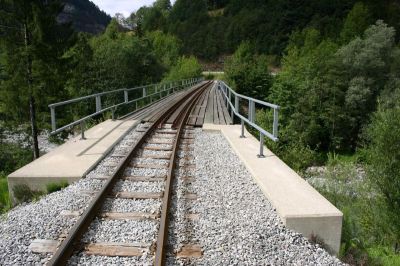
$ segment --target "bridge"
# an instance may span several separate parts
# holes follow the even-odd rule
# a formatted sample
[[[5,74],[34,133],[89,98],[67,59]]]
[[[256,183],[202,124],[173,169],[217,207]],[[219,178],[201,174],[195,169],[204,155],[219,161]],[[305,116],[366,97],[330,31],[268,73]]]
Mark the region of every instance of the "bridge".
[[[82,132],[59,147],[13,173],[8,178],[10,193],[16,205],[14,188],[24,183],[34,190],[44,190],[47,184],[67,181],[70,186],[39,201],[40,211],[36,212],[38,224],[23,245],[28,257],[52,265],[71,263],[96,264],[123,263],[133,265],[173,265],[180,263],[211,265],[240,264],[322,264],[341,264],[333,255],[339,252],[342,222],[342,213],[337,209],[265,146],[265,137],[278,142],[279,106],[238,94],[222,81],[205,81],[199,77],[188,80],[101,93],[50,105],[52,129],[53,134],[78,126]],[[65,125],[58,126],[57,114],[63,107],[91,100],[95,111]],[[262,109],[269,118],[270,128],[264,129],[256,120],[257,108]],[[92,118],[109,113],[111,118],[88,129],[85,124]],[[133,110],[118,117],[118,109],[131,106]],[[18,209],[9,213],[9,219],[22,214]],[[29,234],[31,223],[21,225]],[[108,96],[122,101],[105,101]],[[258,138],[249,133],[249,128]]]

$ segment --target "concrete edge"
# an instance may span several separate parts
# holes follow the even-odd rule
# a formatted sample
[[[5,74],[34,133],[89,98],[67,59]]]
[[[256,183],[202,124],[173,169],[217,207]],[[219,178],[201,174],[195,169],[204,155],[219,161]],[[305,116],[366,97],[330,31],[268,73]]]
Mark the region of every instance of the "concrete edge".
[[[325,249],[330,253],[334,255],[337,255],[340,249],[341,234],[343,215],[342,211],[332,212],[326,212],[319,214],[312,214],[306,213],[298,215],[293,215],[282,213],[277,202],[270,194],[268,190],[264,187],[259,176],[258,177],[250,166],[247,163],[238,149],[225,133],[223,129],[225,125],[203,124],[203,131],[208,132],[219,132],[223,135],[237,155],[251,174],[253,178],[266,197],[275,208],[279,216],[286,227],[300,233],[307,238],[312,241],[322,242]],[[297,174],[297,173],[283,162],[290,171],[292,171]],[[245,128],[245,133],[247,136],[251,135]],[[274,157],[280,158],[271,152]],[[322,198],[328,201],[321,195]],[[266,146],[263,147],[267,150]],[[333,207],[337,208],[331,204]]]
[[[141,120],[138,120],[131,126],[127,129],[125,133],[124,133],[115,141],[111,144],[111,145],[96,162],[80,177],[81,178],[85,177],[86,175],[96,167],[97,167],[100,162],[107,156],[116,145],[118,143],[124,138],[135,128],[140,124],[141,124]],[[115,128],[107,134],[107,135],[117,128],[117,127]],[[123,124],[125,121],[120,124],[119,125],[119,126]]]

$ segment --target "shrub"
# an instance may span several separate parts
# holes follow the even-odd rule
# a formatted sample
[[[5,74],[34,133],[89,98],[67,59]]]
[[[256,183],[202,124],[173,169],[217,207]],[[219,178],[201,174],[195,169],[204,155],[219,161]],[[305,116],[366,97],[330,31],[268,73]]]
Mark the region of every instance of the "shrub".
[[[4,171],[6,175],[27,164],[32,161],[32,151],[26,148],[22,148],[15,144],[2,142],[0,145],[0,171]]]
[[[67,181],[63,181],[59,183],[50,183],[46,185],[47,194],[48,193],[52,193],[58,191],[59,191],[64,188],[68,186],[69,185]]]
[[[30,189],[28,185],[26,184],[18,184],[13,187],[13,192],[16,199],[19,203],[32,201],[37,199],[44,194],[42,191],[34,190]]]
[[[11,206],[11,204],[9,196],[8,186],[7,179],[0,176],[0,213],[1,213],[8,210]]]
[[[173,66],[167,76],[165,77],[164,81],[175,81],[179,80],[192,78],[200,76],[202,72],[201,70],[201,66],[196,58],[192,56],[190,57],[186,57],[184,56],[180,58],[175,66]]]

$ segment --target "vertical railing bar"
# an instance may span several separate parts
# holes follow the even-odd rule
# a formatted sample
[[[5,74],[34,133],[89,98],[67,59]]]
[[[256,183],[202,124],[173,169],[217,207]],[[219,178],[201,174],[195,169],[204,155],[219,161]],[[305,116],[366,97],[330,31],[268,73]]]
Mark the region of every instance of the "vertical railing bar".
[[[97,95],[95,99],[96,103],[96,112],[101,112],[102,108],[101,103],[101,97],[99,94],[98,97]]]
[[[279,120],[278,112],[279,112],[277,108],[274,108],[274,114],[273,129],[273,135],[276,139],[278,136],[278,118]]]
[[[55,111],[55,107],[52,107],[50,108],[51,112],[51,119],[52,131],[55,131],[56,129],[56,118]]]
[[[129,95],[127,90],[125,88],[124,93],[124,97],[125,103],[128,103],[129,101]]]
[[[85,136],[84,131],[85,123],[83,120],[80,124],[81,130],[81,140],[85,140],[86,139]]]
[[[244,121],[245,120],[241,119],[241,133],[240,138],[245,138],[244,131]]]
[[[265,157],[263,152],[264,146],[264,136],[262,132],[259,132],[260,136],[260,150],[258,155],[256,156],[259,158],[263,158]]]

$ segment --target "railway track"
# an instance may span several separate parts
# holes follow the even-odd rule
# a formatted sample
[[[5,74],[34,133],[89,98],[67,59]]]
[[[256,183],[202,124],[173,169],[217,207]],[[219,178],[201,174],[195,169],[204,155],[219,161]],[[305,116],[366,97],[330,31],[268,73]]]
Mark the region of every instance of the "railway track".
[[[138,130],[140,134],[131,148],[127,142],[126,147],[127,153],[115,154],[111,156],[124,158],[108,165],[114,169],[110,176],[96,177],[105,181],[99,191],[93,191],[94,195],[93,199],[63,240],[47,265],[66,265],[73,253],[83,249],[88,255],[114,256],[140,256],[145,253],[151,254],[154,258],[154,265],[164,265],[165,260],[168,226],[168,215],[170,203],[172,183],[175,171],[180,167],[192,167],[188,164],[177,163],[179,152],[185,151],[192,138],[191,132],[194,128],[185,126],[191,111],[201,96],[211,83],[207,82],[198,87],[164,110],[158,112],[149,119],[150,123]],[[118,243],[88,243],[89,239],[83,243],[82,238],[94,222],[99,223],[104,220],[127,220],[143,222],[150,228],[151,234],[156,235],[157,242],[124,244]],[[156,202],[155,208],[150,206],[156,212],[126,212],[104,211],[105,202],[112,206],[114,200],[142,200],[146,202]],[[183,158],[186,162],[191,161],[187,158]],[[161,202],[161,207],[156,204]],[[97,228],[102,226],[98,223]]]

